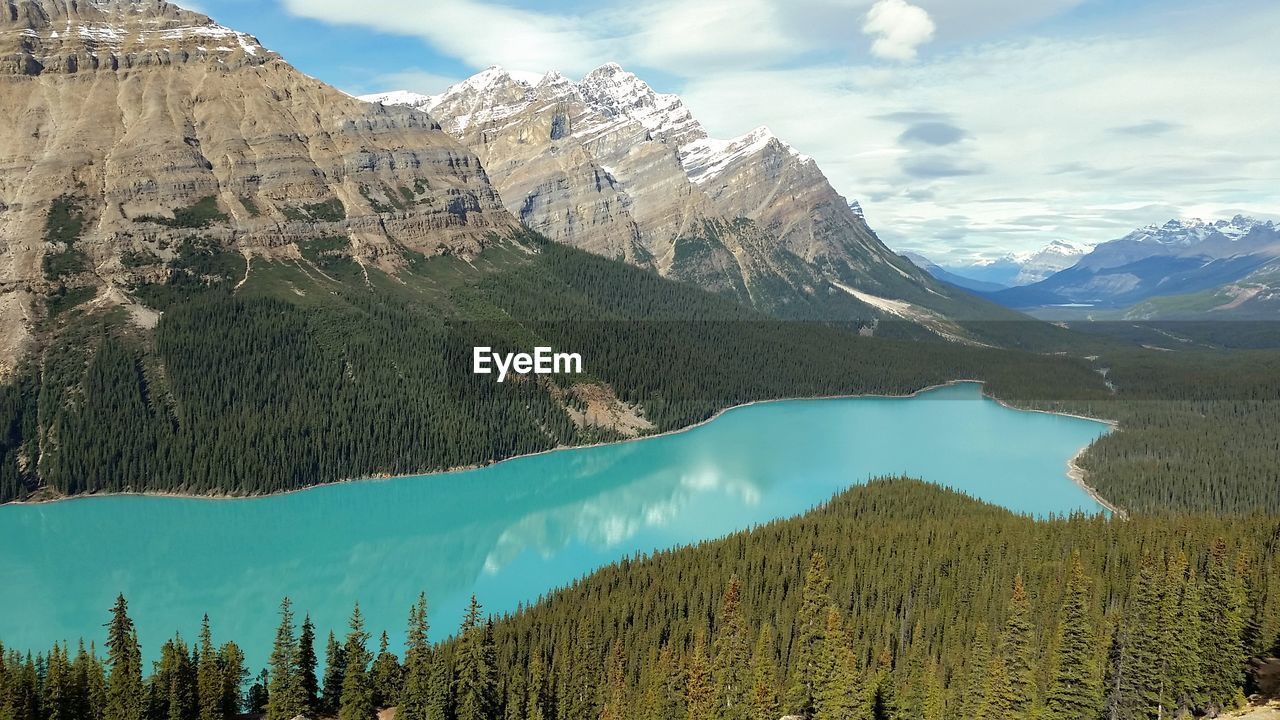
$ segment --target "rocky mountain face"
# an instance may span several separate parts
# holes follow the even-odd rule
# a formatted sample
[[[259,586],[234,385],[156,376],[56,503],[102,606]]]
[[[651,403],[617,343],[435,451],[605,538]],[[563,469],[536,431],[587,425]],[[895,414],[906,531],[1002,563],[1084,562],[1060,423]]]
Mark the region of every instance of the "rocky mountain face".
[[[865,297],[905,300],[951,314],[954,292],[885,247],[868,227],[855,203],[852,207],[832,187],[814,161],[761,127],[733,140],[713,140],[677,96],[657,93],[639,78],[615,64],[608,63],[575,82],[555,72],[533,77],[492,67],[432,97],[401,92],[364,97],[382,105],[402,104],[424,110],[480,157],[507,209],[529,226],[555,240],[726,293],[777,314],[788,315],[793,308],[824,306],[834,295],[849,301],[851,288],[866,296],[853,303],[866,314],[878,314]]]
[[[52,295],[128,305],[131,282],[163,276],[181,246],[194,238],[245,254],[297,255],[297,241],[333,237],[359,261],[394,269],[408,251],[427,255],[476,253],[494,232],[508,233],[517,223],[502,206],[477,157],[423,114],[403,107],[363,103],[299,72],[252,37],[160,0],[6,0],[0,7],[0,359],[0,375],[9,373],[38,339]]]
[[[1143,227],[1121,238],[1098,245],[1074,265],[1032,285],[991,293],[990,298],[1012,307],[1026,307],[1069,304],[1105,308],[1121,308],[1153,298],[1221,291],[1231,296],[1221,304],[1230,304],[1239,293],[1227,293],[1226,288],[1245,281],[1242,292],[1254,298],[1261,291],[1256,278],[1272,276],[1280,255],[1280,229],[1272,222],[1237,216],[1229,220],[1206,222],[1199,220],[1171,220],[1163,225]]]

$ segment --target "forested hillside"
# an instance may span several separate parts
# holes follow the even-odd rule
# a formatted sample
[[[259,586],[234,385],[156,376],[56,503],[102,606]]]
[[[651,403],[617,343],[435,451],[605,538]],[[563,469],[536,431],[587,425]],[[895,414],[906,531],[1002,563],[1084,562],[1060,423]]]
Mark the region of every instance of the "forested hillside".
[[[984,378],[1002,397],[1101,398],[1107,391],[1085,361],[958,345],[858,337],[857,328],[774,321],[731,301],[618,263],[526,236],[491,247],[475,261],[414,256],[413,264],[395,276],[353,262],[342,238],[303,243],[298,261],[249,260],[211,245],[188,243],[168,279],[130,289],[163,313],[153,331],[139,327],[125,310],[66,314],[46,328],[52,339],[41,361],[0,391],[0,502],[40,494],[134,491],[247,494],[280,491],[347,478],[428,471],[481,463],[567,444],[613,439],[608,429],[573,424],[560,391],[582,377],[496,382],[470,373],[472,345],[527,351],[537,343],[584,354],[588,379],[607,383],[624,401],[637,404],[659,431],[685,426],[733,404],[765,398],[861,393],[901,394],[956,378]]]
[[[559,719],[660,720],[775,720],[785,712],[832,720],[980,718],[1078,720],[1169,718],[1236,707],[1249,691],[1248,658],[1280,651],[1280,517],[1229,519],[1190,515],[1129,521],[1082,516],[1037,522],[917,481],[892,480],[856,487],[808,514],[719,540],[612,565],[512,616],[487,621],[474,601],[455,637],[436,647],[429,642],[424,599],[409,608],[404,662],[390,651],[384,634],[376,654],[357,607],[350,626],[327,639],[285,602],[268,672],[246,668],[235,642],[215,646],[208,628],[192,643],[174,637],[147,679],[123,599],[107,623],[105,662],[83,646],[60,645],[42,656],[0,653],[0,716],[17,720],[224,720],[239,710],[264,711],[266,720],[289,720],[297,715],[373,720],[376,707],[399,706],[399,720]],[[253,677],[247,698],[235,691]]]

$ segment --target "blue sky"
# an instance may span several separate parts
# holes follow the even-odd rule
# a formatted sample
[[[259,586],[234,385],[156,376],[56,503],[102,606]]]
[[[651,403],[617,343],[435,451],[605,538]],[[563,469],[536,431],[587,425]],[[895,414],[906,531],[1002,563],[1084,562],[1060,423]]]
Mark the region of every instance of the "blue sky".
[[[1251,0],[963,0],[697,0],[500,2],[485,0],[198,0],[190,5],[228,26],[251,33],[302,70],[353,94],[399,89],[432,93],[491,64],[537,73],[555,68],[574,78],[605,62],[618,61],[661,91],[678,92],[714,136],[732,137],[764,124],[817,161],[840,192],[863,203],[872,226],[894,247],[952,260],[1033,249],[1057,238],[1086,245],[1122,235],[1133,227],[1181,216],[1209,219],[1239,213],[1280,218],[1280,56],[1271,47],[1280,19],[1280,3]]]

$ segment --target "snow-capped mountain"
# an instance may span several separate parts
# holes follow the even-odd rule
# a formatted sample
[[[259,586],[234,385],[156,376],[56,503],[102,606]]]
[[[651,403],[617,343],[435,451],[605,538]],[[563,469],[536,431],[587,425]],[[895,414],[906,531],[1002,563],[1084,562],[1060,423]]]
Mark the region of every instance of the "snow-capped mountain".
[[[491,67],[433,96],[397,92],[363,97],[370,102],[408,105],[424,111],[479,155],[505,204],[524,223],[552,239],[733,295],[755,306],[783,314],[805,314],[816,307],[855,305],[875,316],[862,297],[893,298],[942,307],[956,303],[952,291],[885,247],[849,203],[834,190],[814,161],[762,126],[730,140],[711,138],[678,95],[658,93],[637,76],[610,62],[575,82],[555,71],[536,76]]]
[[[998,257],[978,259],[967,262],[939,264],[926,259],[927,263],[945,273],[946,277],[930,270],[931,274],[953,284],[976,290],[991,291],[1035,283],[1057,272],[1072,266],[1087,252],[1084,248],[1062,240],[1054,240],[1039,250],[1008,253]]]
[[[1239,281],[1275,264],[1280,257],[1280,229],[1271,221],[1262,221],[1238,215],[1229,220],[1205,221],[1197,219],[1177,219],[1140,228],[1120,238],[1100,244],[1072,266],[1036,283],[991,294],[992,298],[1009,306],[1022,308],[1058,304],[1079,304],[1102,307],[1124,307],[1153,297],[1198,293]]]

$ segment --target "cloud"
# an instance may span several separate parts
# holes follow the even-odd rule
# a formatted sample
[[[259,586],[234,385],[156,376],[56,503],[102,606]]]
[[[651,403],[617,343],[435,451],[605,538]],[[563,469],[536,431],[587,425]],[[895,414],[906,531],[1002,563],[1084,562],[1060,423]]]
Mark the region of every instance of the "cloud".
[[[905,158],[900,163],[903,173],[913,178],[938,178],[959,177],[979,174],[985,171],[982,166],[975,164],[967,164],[958,158],[941,155],[925,155],[927,156]]]
[[[964,130],[956,126],[945,122],[928,121],[913,124],[899,135],[899,142],[906,144],[922,144],[936,146],[942,146],[954,144],[963,140],[967,135]]]
[[[418,0],[379,0],[375,3],[346,0],[281,0],[285,9],[292,14],[325,22],[365,27],[392,34],[420,37],[441,51],[479,69],[496,63],[512,69],[539,71],[558,69],[572,73],[583,73],[599,65],[601,57],[608,57],[613,49],[608,38],[601,36],[588,16],[558,15],[470,0],[433,0],[428,6]]]
[[[935,26],[927,11],[904,0],[878,0],[867,13],[863,29],[864,34],[876,36],[871,48],[872,54],[880,58],[896,60],[912,60],[916,58],[917,48],[933,39]]]
[[[1142,123],[1109,128],[1110,132],[1123,135],[1139,136],[1148,137],[1162,135],[1180,127],[1180,124],[1156,120],[1150,120]]]
[[[377,88],[381,90],[406,90],[428,95],[437,94],[464,78],[436,73],[416,68],[408,68],[404,70],[378,75],[375,79]]]

